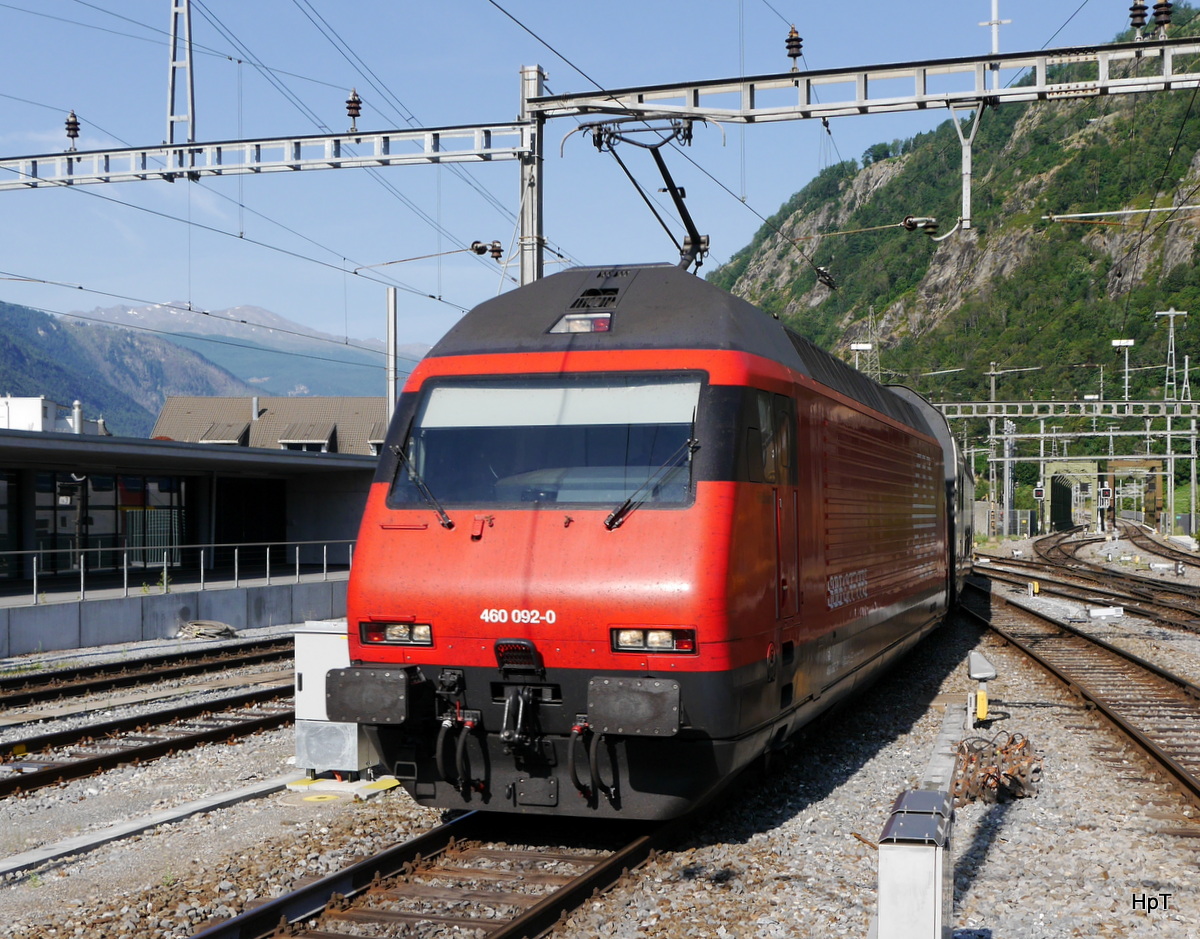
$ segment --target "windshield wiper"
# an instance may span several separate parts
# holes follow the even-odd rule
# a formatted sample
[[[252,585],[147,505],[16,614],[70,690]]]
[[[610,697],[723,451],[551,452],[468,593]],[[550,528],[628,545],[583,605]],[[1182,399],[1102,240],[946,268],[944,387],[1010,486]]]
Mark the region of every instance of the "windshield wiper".
[[[454,529],[454,523],[431,492],[420,474],[403,448],[398,445],[393,445],[388,448],[398,457],[399,463],[402,463],[409,473],[409,477],[429,507],[438,515],[441,526],[447,529]],[[395,477],[393,477],[393,488],[395,481]]]
[[[698,439],[690,437],[663,463],[650,475],[644,483],[606,517],[603,525],[610,531],[620,526],[629,515],[646,501],[653,487],[665,484],[686,462],[690,461],[690,457],[699,447]]]

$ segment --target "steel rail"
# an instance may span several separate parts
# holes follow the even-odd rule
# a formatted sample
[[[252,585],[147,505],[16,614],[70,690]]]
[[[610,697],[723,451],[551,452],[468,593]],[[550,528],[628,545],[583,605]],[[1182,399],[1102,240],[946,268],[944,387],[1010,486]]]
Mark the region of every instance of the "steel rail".
[[[1082,583],[1073,583],[1037,568],[1005,569],[1009,562],[1002,563],[975,571],[976,575],[1015,586],[1027,584],[1036,579],[1041,594],[1057,596],[1083,603],[1118,603],[1136,615],[1159,622],[1164,625],[1192,632],[1200,631],[1200,613],[1196,606],[1196,597],[1185,595],[1183,601],[1174,601],[1161,596],[1150,595],[1150,591],[1129,585],[1121,575],[1113,575],[1111,584],[1098,577],[1081,576]],[[1170,594],[1175,592],[1165,584],[1162,593]],[[1119,589],[1122,584],[1127,590]]]
[[[0,707],[11,708],[67,696],[76,697],[91,693],[157,681],[164,681],[206,672],[262,663],[289,656],[294,644],[294,638],[290,636],[202,650],[190,653],[176,652],[118,662],[45,671],[0,675]]]
[[[452,820],[399,845],[394,846],[334,873],[318,879],[225,921],[207,926],[192,935],[206,939],[264,939],[275,934],[280,926],[306,919],[320,914],[335,896],[352,897],[364,891],[380,878],[396,876],[407,866],[421,859],[439,855],[458,840],[475,838],[484,825],[484,816],[476,811]]]
[[[1195,612],[1195,606],[1200,597],[1200,587],[1188,584],[1172,584],[1136,574],[1110,570],[1099,563],[1078,559],[1073,551],[1067,551],[1060,543],[1042,551],[1043,562],[1015,558],[993,558],[987,566],[1027,568],[1036,568],[1043,563],[1059,569],[1064,573],[1099,584],[1101,588],[1109,589],[1114,582],[1121,584],[1134,595],[1154,603],[1162,603],[1165,594],[1181,598],[1188,605],[1182,612]],[[1095,543],[1099,539],[1088,539],[1075,543],[1075,551],[1087,543]],[[1066,560],[1056,560],[1060,556]],[[1163,603],[1169,608],[1171,603]]]
[[[46,769],[0,777],[0,797],[56,784],[61,781],[79,778],[132,762],[154,759],[171,752],[279,726],[293,721],[294,711],[290,709],[262,717],[227,723],[222,726],[122,749],[118,752],[49,764]],[[59,732],[7,743],[0,747],[0,766],[50,747],[67,746],[118,734],[163,727],[172,721],[184,720],[203,715],[217,716],[220,710],[250,707],[291,694],[291,683],[284,685],[276,685],[217,700],[116,720],[85,728]]]
[[[1092,663],[1071,665],[1063,662],[1045,640],[1055,638],[1047,635],[1031,642],[966,605],[960,607],[964,613],[982,623],[1020,650],[1098,711],[1110,723],[1160,766],[1191,802],[1200,807],[1200,759],[1193,757],[1189,766],[1171,754],[1171,741],[1163,739],[1153,727],[1143,726],[1118,703],[1114,703],[1114,694],[1098,685],[1101,661],[1120,668],[1130,677],[1156,686],[1173,694],[1172,708],[1186,708],[1183,723],[1191,728],[1193,736],[1200,734],[1200,687],[1136,655],[984,589],[975,584],[968,584],[970,589],[986,596],[989,603],[997,602],[1067,637],[1071,650],[1092,657]],[[1185,752],[1196,753],[1196,743],[1184,744]]]
[[[588,867],[576,877],[537,872],[471,868],[461,869],[464,881],[491,875],[488,879],[550,884],[566,881],[544,896],[401,883],[391,888],[386,879],[427,874],[446,880],[458,869],[444,866],[426,870],[430,861],[441,860],[465,842],[487,842],[497,826],[510,826],[523,820],[510,815],[472,812],[333,874],[302,885],[295,890],[223,922],[210,924],[194,934],[199,939],[262,939],[284,935],[314,939],[344,934],[325,931],[319,925],[308,930],[299,922],[321,915],[330,905],[338,908],[328,911],[332,920],[410,925],[420,922],[481,931],[490,939],[531,939],[548,931],[560,918],[693,829],[697,818],[728,789],[731,779],[712,788],[688,814],[643,831],[598,861],[594,854],[568,855],[538,851],[537,858]],[[407,886],[411,898],[438,901],[487,903],[524,909],[510,919],[467,917],[428,910],[418,913],[359,908],[346,902],[372,892],[386,894],[389,899],[404,899]],[[462,854],[499,858],[530,859],[529,852],[519,849],[466,848]]]
[[[1164,558],[1180,561],[1191,566],[1200,566],[1200,558],[1193,552],[1174,547],[1159,541],[1133,523],[1121,522],[1122,537],[1128,540],[1140,549]]]

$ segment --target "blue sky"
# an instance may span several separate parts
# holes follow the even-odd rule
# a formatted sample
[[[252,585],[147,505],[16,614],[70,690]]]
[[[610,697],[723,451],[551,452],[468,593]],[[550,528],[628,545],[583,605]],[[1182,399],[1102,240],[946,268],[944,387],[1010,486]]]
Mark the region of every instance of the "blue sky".
[[[991,49],[991,1],[827,3],[750,0],[591,3],[533,0],[458,0],[436,3],[395,0],[193,0],[195,127],[200,141],[347,130],[344,101],[351,86],[365,99],[359,130],[394,128],[512,120],[518,111],[520,66],[542,64],[555,93],[590,91],[587,76],[608,88],[787,71],[784,40],[793,21],[804,40],[802,67],[816,69],[983,54]],[[57,312],[88,311],[121,303],[184,301],[206,311],[251,304],[336,335],[383,338],[384,288],[351,273],[352,268],[461,248],[475,240],[514,242],[518,184],[515,162],[468,167],[467,173],[502,206],[498,208],[446,168],[400,167],[382,170],[391,186],[438,224],[431,225],[363,171],[348,170],[209,179],[200,184],[146,182],[0,193],[0,299]],[[14,0],[0,3],[0,154],[11,157],[66,149],[63,121],[72,108],[83,124],[78,149],[153,145],[165,140],[170,0]],[[689,153],[724,189],[678,158],[671,165],[701,231],[711,236],[710,266],[728,259],[787,198],[831,162],[859,157],[872,143],[910,136],[946,120],[945,111],[836,119],[829,138],[816,122],[699,129]],[[546,236],[580,264],[673,260],[674,248],[613,161],[577,134],[558,146],[575,124],[561,120],[548,125],[545,192]],[[465,309],[507,287],[498,265],[460,254],[383,268],[401,283],[441,301],[401,292],[401,341],[433,343]],[[1001,52],[1106,42],[1127,27],[1127,2],[1000,0]],[[648,156],[631,152],[629,162],[645,186],[661,185]],[[344,42],[340,50],[319,25],[322,17]],[[544,45],[503,14],[501,7],[543,39]],[[59,287],[10,279],[33,278],[76,285]],[[269,83],[251,57],[276,76]]]

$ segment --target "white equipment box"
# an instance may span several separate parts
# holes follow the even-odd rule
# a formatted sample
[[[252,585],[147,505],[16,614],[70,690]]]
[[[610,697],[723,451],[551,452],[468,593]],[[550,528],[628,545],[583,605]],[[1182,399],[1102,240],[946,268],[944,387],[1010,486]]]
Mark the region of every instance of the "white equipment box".
[[[330,669],[348,668],[350,664],[346,620],[327,621],[308,621],[295,629],[295,712],[296,766],[314,774],[326,771],[362,773],[378,764],[379,757],[359,724],[329,721],[326,717],[326,674]]]

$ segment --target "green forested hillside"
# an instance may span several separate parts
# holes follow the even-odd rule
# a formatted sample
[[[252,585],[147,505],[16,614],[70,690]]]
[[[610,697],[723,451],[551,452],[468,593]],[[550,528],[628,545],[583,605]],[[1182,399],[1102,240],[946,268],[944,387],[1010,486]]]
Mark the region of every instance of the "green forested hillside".
[[[747,246],[709,279],[778,315],[803,334],[849,359],[848,343],[867,339],[867,316],[874,308],[885,380],[905,381],[936,399],[986,399],[990,364],[1042,368],[1000,381],[1000,397],[1067,397],[1098,391],[1100,364],[1105,366],[1106,397],[1115,397],[1122,369],[1110,339],[1133,338],[1135,367],[1165,364],[1168,331],[1155,313],[1174,307],[1200,319],[1199,216],[1195,210],[1066,222],[1043,222],[1043,215],[1200,204],[1200,100],[1191,90],[986,108],[974,144],[972,227],[940,241],[897,225],[906,216],[936,216],[943,236],[957,221],[961,205],[960,144],[951,122],[911,139],[874,145],[858,160],[832,165],[786,203]],[[1132,372],[1133,396],[1161,396],[1162,368]],[[1195,9],[1177,5],[1173,37],[1200,32]],[[1178,333],[1179,360],[1199,346],[1200,321]],[[818,282],[815,267],[826,267],[838,286],[832,291]],[[1072,80],[1094,78],[1078,65]],[[957,368],[961,371],[932,377],[923,373]],[[889,228],[850,234],[839,233],[879,226]]]

